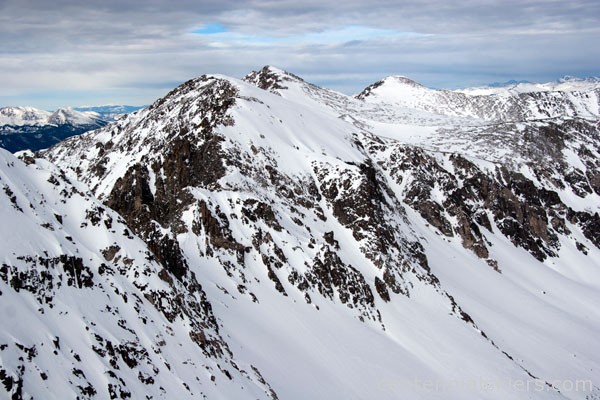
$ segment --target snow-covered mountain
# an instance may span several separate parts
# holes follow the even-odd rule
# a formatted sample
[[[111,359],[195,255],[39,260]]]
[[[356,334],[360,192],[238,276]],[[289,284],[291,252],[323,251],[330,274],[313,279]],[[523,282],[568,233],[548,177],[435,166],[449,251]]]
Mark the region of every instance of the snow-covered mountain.
[[[420,110],[441,115],[499,122],[516,122],[528,120],[565,117],[598,118],[600,99],[600,81],[592,80],[576,81],[570,80],[557,84],[520,84],[513,86],[497,88],[479,88],[456,91],[429,89],[404,77],[389,77],[370,86],[356,97],[368,103],[390,105],[397,107]]]
[[[12,125],[16,126],[29,125],[38,125],[47,124],[48,120],[52,113],[48,111],[36,109],[31,107],[4,107],[0,109],[0,125]]]
[[[267,66],[241,79],[205,75],[188,81],[151,105],[103,128],[74,137],[36,155],[22,154],[24,163],[2,152],[3,218],[20,230],[4,229],[0,290],[10,306],[1,309],[3,321],[23,314],[25,323],[2,328],[0,352],[5,393],[43,397],[167,397],[318,399],[342,398],[417,399],[590,399],[599,398],[600,334],[600,133],[597,125],[598,104],[578,92],[521,94],[506,99],[428,89],[403,77],[390,77],[351,97],[312,85],[287,72]],[[55,283],[47,290],[45,274],[53,274]],[[72,351],[86,361],[77,365]],[[44,259],[59,259],[46,268]]]
[[[29,107],[5,107],[0,109],[0,146],[12,152],[27,149],[34,151],[49,147],[66,138],[106,125],[107,120],[98,113],[90,111],[83,112],[68,108],[62,108],[52,112],[37,109]]]
[[[80,111],[70,108],[62,108],[52,112],[29,107],[2,107],[0,110],[0,126],[4,125],[21,126],[25,125],[30,126],[59,125],[65,124],[78,125],[97,125],[103,121],[98,113],[91,111]]]

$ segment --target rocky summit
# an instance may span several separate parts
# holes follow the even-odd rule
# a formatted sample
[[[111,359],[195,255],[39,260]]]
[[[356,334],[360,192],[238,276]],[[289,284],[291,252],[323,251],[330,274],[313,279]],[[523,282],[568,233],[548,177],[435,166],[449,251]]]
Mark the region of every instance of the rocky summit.
[[[150,106],[107,125],[37,153],[23,152],[14,156],[0,149],[1,261],[0,396],[16,399],[43,398],[363,399],[600,399],[600,140],[600,87],[597,82],[535,90],[446,91],[429,89],[405,77],[388,77],[353,97],[315,86],[290,73],[268,66],[240,80],[218,75],[204,75],[182,84]]]

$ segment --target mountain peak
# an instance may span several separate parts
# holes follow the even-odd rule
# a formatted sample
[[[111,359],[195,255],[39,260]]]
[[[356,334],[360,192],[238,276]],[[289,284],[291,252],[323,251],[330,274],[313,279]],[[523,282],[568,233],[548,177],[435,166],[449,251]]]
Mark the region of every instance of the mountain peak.
[[[48,119],[48,124],[60,125],[64,124],[79,125],[97,125],[101,118],[99,114],[92,111],[88,111],[84,112],[75,110],[69,107],[67,108],[61,108],[54,111]]]
[[[395,75],[393,76],[389,76],[381,80],[370,85],[357,95],[356,94],[356,98],[363,100],[368,97],[372,96],[375,93],[385,91],[395,91],[402,90],[408,87],[409,88],[422,89],[427,90],[428,88],[413,80],[405,76],[399,75]]]
[[[51,113],[47,111],[41,110],[31,107],[13,107],[9,106],[9,107],[0,108],[0,125],[13,125],[17,126],[28,125],[44,125]]]
[[[382,80],[386,83],[393,83],[407,85],[415,87],[426,88],[425,86],[405,76],[401,75],[393,75],[395,76],[390,76]]]
[[[258,71],[253,71],[244,77],[243,81],[250,83],[264,90],[266,90],[279,95],[278,90],[284,90],[289,88],[283,82],[306,82],[298,76],[276,67],[267,65]]]

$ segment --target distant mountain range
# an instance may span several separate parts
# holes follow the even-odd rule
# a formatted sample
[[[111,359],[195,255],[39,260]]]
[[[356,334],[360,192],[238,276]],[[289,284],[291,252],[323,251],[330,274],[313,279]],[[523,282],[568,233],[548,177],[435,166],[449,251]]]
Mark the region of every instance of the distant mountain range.
[[[116,105],[105,105],[103,106],[98,106],[76,107],[72,109],[83,112],[93,112],[97,113],[107,120],[113,120],[121,116],[138,110],[145,107],[145,106]]]
[[[62,108],[52,112],[38,109],[31,107],[4,107],[0,109],[0,125],[21,126],[34,126],[57,125],[69,124],[74,125],[93,125],[103,120],[99,113],[90,111],[84,112],[78,111],[71,108]]]
[[[487,86],[492,87],[503,87],[527,83],[531,83],[530,81],[524,80],[516,80],[512,79],[504,82],[495,82],[487,85]]]
[[[34,151],[49,147],[69,137],[83,133],[101,127],[123,115],[141,108],[133,106],[120,105],[118,106],[82,107],[74,108],[62,108],[52,112],[31,107],[6,107],[0,108],[0,146],[12,152],[27,149]]]
[[[545,83],[537,83],[524,80],[511,80],[504,82],[495,82],[485,86],[460,89],[456,91],[474,95],[485,95],[498,94],[508,96],[521,93],[544,92],[583,92],[600,88],[600,77],[593,77],[581,78],[570,76],[565,76],[554,81]]]
[[[565,83],[590,84],[600,83],[600,77],[593,77],[581,78],[567,75],[560,78],[555,81],[547,83],[542,85],[550,86],[550,87]],[[513,86],[521,84],[530,84],[535,85],[537,83],[526,80],[518,80],[513,79],[503,82],[494,82],[485,86],[490,87],[502,87]]]

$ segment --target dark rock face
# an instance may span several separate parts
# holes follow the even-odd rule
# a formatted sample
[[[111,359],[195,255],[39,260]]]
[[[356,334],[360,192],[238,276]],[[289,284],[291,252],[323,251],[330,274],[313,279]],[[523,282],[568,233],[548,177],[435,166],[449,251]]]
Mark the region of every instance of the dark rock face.
[[[264,90],[270,91],[272,93],[279,95],[278,90],[284,90],[288,88],[285,84],[285,80],[294,80],[304,82],[301,78],[288,72],[273,70],[270,66],[265,66],[259,71],[253,71],[244,77],[243,80],[256,86]]]
[[[327,179],[331,166],[325,166],[315,168],[315,172],[321,181],[320,189],[322,194],[332,205],[333,213],[342,225],[350,227],[356,240],[360,240],[368,236],[368,232],[373,234],[375,248],[372,249],[374,254],[382,252],[386,246],[390,244],[394,238],[388,227],[377,223],[384,220],[383,209],[387,204],[383,194],[381,186],[376,177],[376,171],[368,160],[366,163],[356,166],[351,164],[343,169],[338,167],[337,174],[344,176],[341,180],[335,179],[331,180]],[[359,181],[358,188],[353,188],[353,178]]]
[[[415,210],[430,224],[445,236],[450,237],[457,235],[461,238],[464,247],[471,250],[481,258],[488,258],[489,254],[481,228],[492,230],[487,214],[483,210],[475,208],[475,203],[481,199],[481,193],[489,194],[491,182],[475,165],[460,157],[450,157],[455,169],[455,174],[444,169],[437,160],[419,149],[403,147],[399,147],[392,154],[389,161],[382,163],[392,178],[399,184],[405,184],[404,201]],[[373,146],[372,150],[378,150],[378,146]]]
[[[264,90],[267,90],[277,94],[276,89],[287,89],[287,87],[282,85],[282,79],[276,74],[270,71],[269,67],[265,66],[262,70],[258,71],[254,71],[247,75],[244,79],[249,82],[254,83],[258,87]]]
[[[333,300],[336,293],[341,303],[346,305],[350,308],[357,307],[361,309],[360,319],[369,318],[381,322],[381,318],[375,310],[374,298],[370,287],[366,282],[364,276],[358,271],[350,265],[344,264],[337,254],[328,247],[324,247],[318,254],[305,277],[306,281],[317,289],[323,296]]]
[[[408,240],[403,232],[403,225],[406,221],[405,211],[396,195],[387,183],[380,168],[367,158],[363,164],[314,165],[315,175],[318,179],[322,196],[326,199],[339,223],[351,230],[355,240],[361,244],[360,250],[373,265],[382,270],[381,278],[377,277],[374,285],[376,291],[385,302],[389,300],[388,288],[395,294],[409,295],[411,286],[408,276],[413,275],[420,280],[437,285],[437,278],[430,273],[426,257],[422,248],[418,243]]]
[[[356,96],[359,100],[363,100],[371,95],[374,89],[376,89],[384,84],[384,81],[379,81],[372,84],[367,87],[360,93]]]
[[[598,234],[600,231],[600,216],[598,213],[592,214],[585,212],[575,212],[569,209],[568,217],[570,221],[577,224],[582,230],[587,239],[588,239],[598,247],[600,248],[600,235]]]
[[[557,192],[541,187],[518,172],[511,171],[505,167],[498,167],[493,171],[483,171],[472,162],[459,155],[449,155],[448,160],[452,166],[451,170],[447,169],[435,158],[420,149],[397,145],[389,158],[379,162],[399,186],[404,184],[403,201],[417,212],[443,235],[450,237],[457,235],[461,238],[464,247],[471,250],[478,256],[485,259],[490,256],[485,232],[494,233],[494,226],[517,246],[525,249],[541,262],[548,257],[555,257],[560,247],[558,234],[570,234],[567,224],[567,215],[575,215],[561,200]],[[545,151],[557,157],[563,147],[564,128],[553,127],[542,130],[542,137],[547,138],[550,144],[543,140]],[[581,218],[573,217],[572,221],[581,226],[585,235],[591,240],[594,229],[594,215],[583,212]],[[559,163],[548,170],[537,164],[532,167],[535,175],[544,176],[555,174],[560,167]],[[574,193],[586,196],[592,189],[581,191],[571,180],[572,175],[566,173],[562,179],[573,188]],[[376,142],[370,144],[369,151],[375,156],[385,148]],[[488,260],[492,265],[495,260]]]
[[[161,273],[161,278],[176,290],[180,286],[172,280],[171,276],[184,285],[186,296],[172,297],[166,292],[146,292],[146,298],[166,315],[170,321],[183,313],[196,322],[189,335],[203,350],[207,356],[219,357],[226,353],[231,356],[226,344],[218,336],[218,327],[205,294],[190,268],[176,238],[177,234],[187,230],[182,221],[182,213],[197,202],[187,189],[191,187],[213,189],[219,189],[218,181],[225,173],[225,158],[220,146],[222,139],[213,133],[215,126],[233,124],[226,111],[234,104],[235,89],[226,82],[210,79],[204,76],[185,83],[151,106],[147,122],[175,111],[168,99],[181,96],[196,90],[198,85],[202,86],[201,96],[193,98],[190,103],[177,108],[177,113],[181,116],[197,109],[201,115],[194,114],[199,123],[185,124],[177,117],[176,124],[164,125],[165,141],[157,158],[144,157],[141,162],[133,164],[122,177],[117,180],[106,200],[107,205],[121,214],[135,233],[145,240],[155,260],[159,262],[168,273]],[[243,253],[243,247],[236,243],[226,226],[221,225],[222,220],[214,216],[205,202],[198,202],[199,217],[194,229],[203,229],[207,236],[207,243],[216,248],[223,248],[239,254]],[[214,330],[215,335],[205,331],[207,327]],[[156,178],[150,183],[150,175]]]
[[[29,265],[30,269],[24,271],[14,265],[4,264],[0,268],[0,279],[18,292],[23,290],[32,293],[40,305],[47,304],[51,307],[57,290],[63,285],[75,287],[81,289],[86,288],[90,288],[94,286],[94,275],[88,266],[84,265],[83,260],[79,257],[63,255],[58,257],[50,258],[23,256],[19,257],[19,260]],[[65,274],[59,273],[55,271],[60,271]]]
[[[225,174],[224,155],[220,146],[222,139],[213,133],[215,126],[233,124],[226,111],[234,104],[235,89],[226,82],[203,77],[187,82],[150,107],[148,119],[143,124],[149,124],[162,116],[176,112],[174,123],[161,128],[165,138],[157,158],[143,157],[141,161],[132,165],[122,177],[117,180],[106,203],[121,214],[138,235],[146,239],[157,260],[161,263],[180,280],[187,273],[188,267],[177,242],[173,236],[185,230],[181,221],[181,215],[195,200],[187,191],[188,187],[219,189],[218,180]],[[198,86],[202,88],[199,96],[175,110],[168,98],[185,96],[189,92],[198,91]],[[202,213],[209,232],[215,235],[219,234],[214,228],[214,221],[208,219],[210,212],[204,207]],[[201,114],[194,114],[195,123],[185,124],[179,117],[197,111]],[[135,137],[128,136],[124,146],[131,146]],[[170,229],[173,234],[165,234],[158,226]],[[218,245],[224,245],[223,237],[214,239]],[[128,128],[119,128],[122,135]],[[150,176],[155,177],[151,187]],[[148,139],[141,137],[142,142]],[[149,146],[159,145],[154,143]]]

